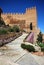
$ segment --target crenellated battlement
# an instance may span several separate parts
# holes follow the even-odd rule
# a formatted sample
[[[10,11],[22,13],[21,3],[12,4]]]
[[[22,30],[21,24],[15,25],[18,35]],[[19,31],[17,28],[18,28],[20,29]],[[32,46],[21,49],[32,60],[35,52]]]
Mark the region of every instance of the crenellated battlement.
[[[35,10],[36,8],[37,7],[32,7],[30,8],[26,8],[27,12],[29,10]]]
[[[34,24],[33,25],[33,27],[34,31],[37,27],[37,16],[36,7],[31,7],[33,8],[26,8],[26,9],[25,13],[3,13],[2,16],[3,20],[8,24],[12,21],[9,20],[12,19],[16,20],[14,19],[19,20],[25,20],[25,24],[26,28],[30,29],[29,28],[30,23]]]
[[[36,7],[32,7],[30,8],[26,8],[26,9],[25,13],[4,13],[1,15],[23,15],[30,12],[31,11],[36,10]]]
[[[7,26],[8,23],[10,26],[18,25],[21,29],[26,31],[27,32],[34,32],[35,34],[35,38],[37,33],[38,34],[40,31],[37,27],[37,16],[36,7],[32,7],[30,8],[26,8],[25,13],[4,13],[1,15]],[[32,22],[32,30],[30,29],[30,25]],[[36,37],[35,40],[36,42]]]
[[[2,13],[2,15],[24,15],[24,13]]]
[[[36,12],[36,7],[31,7],[33,8],[26,8],[26,14],[34,12]]]

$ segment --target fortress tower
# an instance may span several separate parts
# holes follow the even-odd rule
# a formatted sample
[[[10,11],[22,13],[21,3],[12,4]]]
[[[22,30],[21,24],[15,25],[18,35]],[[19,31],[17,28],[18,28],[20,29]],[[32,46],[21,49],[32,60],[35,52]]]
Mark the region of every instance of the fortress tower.
[[[39,33],[39,29],[37,27],[37,14],[36,7],[31,7],[33,8],[26,8],[26,10],[24,14],[22,13],[23,14],[19,13],[13,13],[15,14],[11,13],[6,13],[4,14],[3,12],[2,17],[6,24],[9,24],[11,26],[18,25],[23,29],[28,32],[33,31],[34,32],[38,31]],[[32,31],[30,28],[30,24],[32,24]],[[11,20],[12,20],[12,21],[11,22]]]

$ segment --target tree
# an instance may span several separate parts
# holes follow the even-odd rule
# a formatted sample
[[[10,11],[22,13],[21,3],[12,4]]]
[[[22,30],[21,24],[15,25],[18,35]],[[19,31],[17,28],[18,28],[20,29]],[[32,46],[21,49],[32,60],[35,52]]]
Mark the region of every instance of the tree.
[[[1,13],[3,13],[2,9],[0,7],[0,20],[1,18]]]
[[[30,30],[32,30],[32,23],[30,23]]]
[[[0,27],[6,24],[4,22],[3,20],[0,20]]]
[[[37,42],[41,42],[42,44],[43,37],[42,39],[42,35],[41,31],[38,35]]]
[[[2,18],[1,17],[1,13],[3,13],[2,9],[0,7],[0,26],[5,25],[5,24]]]

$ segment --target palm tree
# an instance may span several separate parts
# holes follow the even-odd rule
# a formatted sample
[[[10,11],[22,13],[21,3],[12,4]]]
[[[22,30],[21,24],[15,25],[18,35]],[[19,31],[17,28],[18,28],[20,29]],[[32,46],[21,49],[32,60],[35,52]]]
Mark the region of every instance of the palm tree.
[[[3,13],[2,9],[0,7],[0,20],[1,18],[1,13]]]

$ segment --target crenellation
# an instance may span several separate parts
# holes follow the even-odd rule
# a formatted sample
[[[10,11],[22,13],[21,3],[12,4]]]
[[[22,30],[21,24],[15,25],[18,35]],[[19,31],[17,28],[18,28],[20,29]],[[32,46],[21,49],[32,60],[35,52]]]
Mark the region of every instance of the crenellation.
[[[6,23],[7,24],[9,24],[9,26],[12,21],[9,20],[14,20],[14,25],[15,23],[15,22],[17,19],[19,23],[19,20],[22,20],[20,21],[25,20],[25,30],[29,29],[28,30],[29,33],[30,29],[29,26],[31,22],[33,26],[33,30],[35,30],[37,27],[37,14],[36,7],[31,7],[33,8],[26,8],[26,9],[25,13],[4,13],[3,12],[2,17]],[[21,22],[20,23],[22,26]],[[13,25],[12,23],[11,25]],[[23,25],[24,25],[24,24],[23,23]]]

